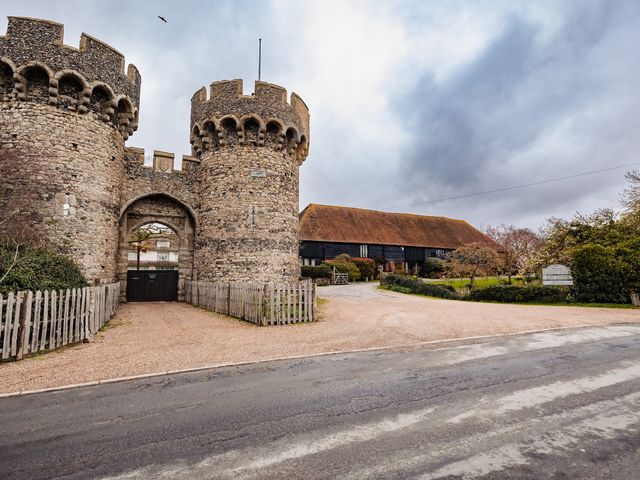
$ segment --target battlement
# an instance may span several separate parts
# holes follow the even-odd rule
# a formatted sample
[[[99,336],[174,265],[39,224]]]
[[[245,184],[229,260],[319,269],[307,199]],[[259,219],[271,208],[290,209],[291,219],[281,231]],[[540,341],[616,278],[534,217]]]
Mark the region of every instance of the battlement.
[[[277,85],[259,81],[255,82],[254,93],[250,95],[243,95],[243,81],[239,79],[214,82],[210,84],[209,95],[204,87],[195,92],[191,101],[191,142],[196,156],[211,148],[229,146],[237,144],[262,146],[267,144],[287,149],[301,164],[308,155],[310,110],[298,94],[292,93],[289,102],[287,98],[287,90]]]
[[[141,77],[136,67],[130,64],[125,73],[125,57],[111,46],[84,33],[81,36],[78,48],[64,44],[64,25],[48,20],[9,16],[6,35],[0,37],[0,57],[5,57],[5,63],[12,63],[13,68],[17,69],[21,66],[36,62],[45,65],[53,72],[64,70],[71,70],[81,76],[90,84],[100,82],[108,85],[114,94],[126,96],[136,110],[139,104]]]
[[[125,160],[131,164],[147,168],[151,171],[163,173],[183,173],[189,171],[200,163],[199,159],[195,157],[186,155],[182,155],[182,170],[175,170],[175,153],[156,150],[153,151],[153,161],[151,165],[145,165],[145,149],[136,147],[125,147]]]

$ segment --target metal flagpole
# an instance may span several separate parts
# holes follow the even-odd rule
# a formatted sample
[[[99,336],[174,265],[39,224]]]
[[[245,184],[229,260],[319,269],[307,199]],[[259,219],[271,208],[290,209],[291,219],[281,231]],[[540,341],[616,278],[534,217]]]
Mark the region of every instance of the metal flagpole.
[[[260,82],[261,78],[261,37],[259,40],[259,56],[258,75],[258,79]]]

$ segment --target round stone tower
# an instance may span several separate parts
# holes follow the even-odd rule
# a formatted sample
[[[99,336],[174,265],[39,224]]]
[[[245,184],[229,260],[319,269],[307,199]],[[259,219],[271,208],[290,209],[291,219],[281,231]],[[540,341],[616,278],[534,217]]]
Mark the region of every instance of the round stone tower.
[[[27,18],[9,17],[7,35],[0,37],[0,211],[4,212],[0,233],[6,237],[16,236],[38,241],[77,260],[87,279],[92,283],[115,281],[121,184],[124,176],[124,143],[137,127],[139,97],[141,78],[136,68],[130,64],[126,73],[124,57],[108,45],[85,34],[81,36],[79,48],[63,45],[63,25],[54,22]]]
[[[196,207],[199,217],[194,258],[195,273],[200,280],[276,282],[296,282],[299,275],[298,244],[298,215],[299,167],[307,156],[309,141],[309,113],[304,101],[294,93],[288,103],[286,90],[281,87],[263,82],[256,82],[254,95],[244,96],[241,79],[211,83],[209,98],[204,87],[196,92],[192,99],[191,122],[191,140],[193,152],[201,161],[198,169]]]

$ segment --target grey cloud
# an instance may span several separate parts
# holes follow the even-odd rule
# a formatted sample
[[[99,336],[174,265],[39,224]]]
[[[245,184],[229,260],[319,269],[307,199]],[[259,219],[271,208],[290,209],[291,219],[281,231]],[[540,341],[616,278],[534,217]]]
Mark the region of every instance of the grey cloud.
[[[640,3],[633,0],[612,2],[539,2],[536,8],[549,11],[563,23],[551,36],[544,25],[536,24],[526,8],[514,7],[511,2],[488,2],[479,8],[476,2],[397,2],[396,16],[388,20],[410,32],[428,28],[441,17],[432,15],[434,8],[473,16],[475,9],[489,9],[504,27],[494,40],[474,59],[444,80],[434,78],[433,72],[415,69],[416,89],[399,98],[402,89],[388,82],[383,103],[395,109],[387,121],[395,126],[402,121],[408,144],[390,134],[367,140],[354,132],[349,115],[339,116],[353,106],[320,105],[311,88],[308,92],[301,85],[313,85],[305,51],[294,48],[318,37],[316,54],[331,58],[318,34],[333,36],[332,27],[306,15],[305,4],[240,0],[205,2],[164,0],[152,3],[120,0],[100,2],[55,2],[34,0],[16,4],[4,14],[49,18],[66,24],[66,41],[75,46],[82,30],[113,45],[138,66],[143,76],[140,130],[128,141],[128,145],[188,154],[189,99],[196,89],[222,78],[245,78],[245,91],[250,93],[256,73],[257,36],[265,38],[263,79],[297,90],[310,105],[312,118],[311,153],[301,170],[301,207],[312,201],[380,209],[507,186],[640,160],[640,90],[636,87],[640,72],[636,46],[640,44]],[[538,224],[549,215],[571,215],[575,210],[588,211],[601,206],[617,206],[616,184],[622,191],[624,170],[555,184],[463,200],[396,209],[464,218],[478,225],[505,222]],[[337,71],[322,88],[328,91],[342,91],[342,72]],[[363,53],[347,41],[339,45],[355,57]],[[386,78],[397,78],[407,65],[395,65],[399,72],[377,72]],[[375,8],[359,3],[363,15],[375,15]],[[166,16],[168,24],[158,22],[155,14]],[[338,10],[336,4],[322,4],[324,8]]]
[[[419,193],[404,197],[408,204],[434,198],[433,197],[487,190],[611,165],[611,160],[594,155],[579,158],[565,157],[552,159],[553,152],[546,152],[545,159],[532,156],[529,164],[522,164],[515,173],[513,167],[505,169],[505,163],[515,156],[527,153],[535,142],[555,129],[563,121],[581,116],[587,109],[599,108],[599,103],[612,83],[603,78],[600,69],[606,66],[594,62],[594,53],[613,29],[621,24],[638,20],[638,8],[628,6],[614,10],[608,2],[581,6],[568,17],[560,31],[550,39],[543,40],[537,27],[524,19],[512,16],[502,34],[470,65],[445,83],[437,84],[427,72],[415,89],[402,103],[401,117],[408,119],[406,127],[412,133],[412,141],[397,171],[398,188]],[[527,192],[514,191],[500,196],[478,197],[475,201],[491,208],[493,203],[507,200],[513,209],[495,203],[496,210],[513,219],[517,211],[521,215],[535,213],[544,217],[557,203],[578,205],[580,196],[587,192],[583,186],[585,182],[564,182],[561,195],[552,193],[541,202],[522,202]],[[585,132],[577,141],[593,144],[594,148],[608,139],[596,130]],[[629,63],[636,57],[624,51],[625,45],[615,45],[619,50],[598,53],[597,61],[608,62],[606,55],[626,55]],[[458,208],[463,217],[465,213],[464,200]],[[620,125],[620,128],[637,128],[637,125]],[[639,104],[640,95],[630,100]],[[483,221],[491,216],[484,215]]]

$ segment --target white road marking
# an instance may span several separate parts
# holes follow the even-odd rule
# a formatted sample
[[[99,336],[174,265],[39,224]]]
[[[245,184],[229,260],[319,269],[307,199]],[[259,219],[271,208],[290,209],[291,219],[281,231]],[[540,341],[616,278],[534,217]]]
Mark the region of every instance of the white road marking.
[[[566,381],[561,381],[546,385],[516,391],[509,395],[497,399],[493,398],[482,399],[477,407],[470,410],[451,419],[450,422],[458,423],[469,418],[495,416],[515,411],[539,406],[570,395],[590,392],[603,388],[626,382],[630,380],[640,379],[640,363],[624,362],[625,367],[611,370],[604,374]]]
[[[459,476],[463,479],[471,479],[510,467],[524,465],[529,462],[528,453],[566,456],[568,450],[573,451],[580,443],[580,438],[587,435],[610,439],[620,432],[640,423],[640,418],[635,408],[629,406],[629,404],[637,406],[640,397],[640,393],[634,393],[615,401],[605,401],[575,410],[566,414],[551,415],[544,420],[553,425],[555,419],[566,422],[571,417],[586,416],[586,418],[567,426],[556,428],[547,433],[530,438],[524,441],[509,444],[502,447],[458,460],[420,477],[415,480],[432,480],[449,476]],[[604,413],[595,413],[595,408]]]
[[[348,475],[344,475],[342,480],[356,480],[373,477],[379,478],[403,476],[416,479],[409,471],[424,470],[430,465],[445,465],[418,476],[416,480],[428,480],[454,475],[471,478],[507,468],[527,464],[530,460],[528,453],[564,456],[575,456],[575,450],[584,445],[584,441],[597,437],[606,439],[613,438],[618,432],[639,426],[640,391],[616,399],[597,402],[565,412],[544,416],[534,416],[502,426],[494,425],[488,430],[480,430],[463,438],[455,437],[450,440],[439,441],[437,437],[422,444],[418,453],[405,448],[395,452],[386,459],[381,459],[374,465],[357,465]],[[515,436],[516,442],[511,441]]]
[[[258,448],[247,451],[231,451],[224,454],[208,458],[194,465],[184,466],[176,465],[160,472],[156,471],[154,466],[141,469],[114,477],[106,477],[113,480],[132,478],[172,478],[176,476],[180,478],[192,478],[198,472],[208,472],[215,471],[218,478],[229,475],[235,476],[243,471],[266,468],[276,464],[329,450],[354,443],[370,441],[387,434],[408,428],[428,419],[436,408],[426,408],[407,413],[385,418],[380,421],[359,425],[349,429],[327,434],[320,438],[311,438],[306,435],[280,445],[274,443],[265,448]],[[223,470],[219,470],[224,464],[235,463],[242,463]]]
[[[504,346],[495,343],[487,344],[466,345],[439,350],[443,355],[442,361],[437,363],[443,365],[450,365],[464,362],[503,355],[515,351],[519,352],[540,350],[547,348],[554,348],[568,345],[626,337],[640,334],[640,327],[634,326],[612,326],[578,331],[569,333],[561,331],[555,332],[544,332],[533,334],[523,339],[523,343],[517,346],[517,348]]]

